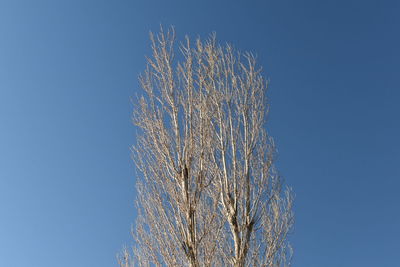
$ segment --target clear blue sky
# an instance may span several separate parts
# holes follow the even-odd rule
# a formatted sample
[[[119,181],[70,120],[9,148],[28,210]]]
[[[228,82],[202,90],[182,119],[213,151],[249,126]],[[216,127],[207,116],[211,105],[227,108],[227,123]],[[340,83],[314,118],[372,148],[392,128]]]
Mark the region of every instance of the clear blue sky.
[[[159,25],[175,25],[179,38],[185,34],[205,36],[215,30],[220,42],[230,42],[240,49],[255,51],[271,82],[270,95],[271,108],[269,131],[275,138],[279,151],[278,168],[296,194],[296,228],[291,237],[295,251],[293,267],[386,267],[399,266],[400,214],[400,88],[399,84],[400,70],[400,1],[284,1],[280,0],[250,1],[166,1],[162,0],[98,1],[81,0],[55,1],[1,0],[0,5],[0,267],[7,267],[101,267],[116,266],[115,255],[124,245],[131,243],[130,228],[134,220],[134,172],[128,147],[135,142],[130,116],[132,108],[129,98],[138,92],[137,76],[144,68],[145,54],[149,54],[148,30],[157,31]]]

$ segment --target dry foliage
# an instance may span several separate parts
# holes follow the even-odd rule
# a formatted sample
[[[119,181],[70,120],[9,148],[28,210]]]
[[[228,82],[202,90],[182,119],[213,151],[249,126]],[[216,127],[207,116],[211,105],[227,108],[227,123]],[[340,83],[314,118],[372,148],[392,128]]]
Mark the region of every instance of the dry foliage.
[[[199,38],[193,46],[188,37],[179,47],[179,62],[174,58],[175,36],[173,28],[166,32],[162,30],[158,35],[151,34],[153,56],[148,59],[148,66],[140,81],[145,93],[140,100],[134,115],[134,122],[141,131],[136,145],[133,149],[133,158],[141,174],[138,178],[138,216],[134,232],[135,243],[132,258],[126,250],[119,261],[120,266],[230,266],[240,267],[249,266],[288,266],[291,253],[287,240],[287,235],[293,225],[292,196],[290,190],[284,188],[273,164],[275,150],[273,141],[266,131],[265,124],[268,111],[265,94],[268,82],[262,77],[254,56],[250,53],[240,54],[229,45],[222,47],[217,44],[214,36],[203,42]]]

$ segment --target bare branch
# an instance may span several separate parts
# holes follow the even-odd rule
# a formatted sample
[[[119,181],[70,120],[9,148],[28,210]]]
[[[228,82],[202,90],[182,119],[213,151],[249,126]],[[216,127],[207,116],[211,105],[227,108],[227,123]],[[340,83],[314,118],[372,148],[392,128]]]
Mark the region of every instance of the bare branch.
[[[205,41],[198,39],[193,47],[188,36],[179,47],[179,62],[175,62],[175,33],[172,28],[165,32],[162,28],[158,35],[150,34],[153,55],[148,60],[148,65],[140,80],[144,93],[134,113],[134,123],[141,131],[133,150],[133,158],[142,175],[138,179],[138,217],[134,233],[136,243],[132,260],[126,249],[119,261],[121,267],[133,266],[133,260],[140,266],[233,266],[237,267],[252,266],[288,266],[291,253],[287,238],[293,224],[292,204],[293,200],[291,190],[282,188],[282,182],[275,170],[273,163],[275,147],[265,128],[268,107],[265,95],[267,84],[253,55],[249,53],[240,54],[229,45],[224,47],[217,45],[215,34]]]

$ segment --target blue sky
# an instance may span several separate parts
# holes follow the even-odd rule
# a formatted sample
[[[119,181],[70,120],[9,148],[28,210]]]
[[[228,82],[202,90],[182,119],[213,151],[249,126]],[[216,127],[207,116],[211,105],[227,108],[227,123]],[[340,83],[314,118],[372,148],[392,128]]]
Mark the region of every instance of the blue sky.
[[[158,31],[159,25],[174,25],[180,39],[186,34],[205,37],[215,30],[220,41],[232,43],[237,49],[254,51],[271,82],[269,94],[271,106],[268,131],[274,136],[279,152],[277,164],[281,174],[296,193],[296,226],[291,238],[295,251],[293,266],[320,267],[356,267],[397,266],[400,234],[400,140],[400,88],[399,84],[400,64],[400,1],[268,1],[157,1],[153,0],[105,1],[94,0],[44,1],[1,0],[0,5],[0,266],[9,267],[37,266],[42,267],[116,266],[115,255],[123,246],[131,243],[130,229],[134,219],[134,170],[130,158],[129,146],[135,142],[134,129],[130,122],[132,107],[129,98],[139,91],[138,76],[145,66],[145,55],[149,53],[148,31]]]

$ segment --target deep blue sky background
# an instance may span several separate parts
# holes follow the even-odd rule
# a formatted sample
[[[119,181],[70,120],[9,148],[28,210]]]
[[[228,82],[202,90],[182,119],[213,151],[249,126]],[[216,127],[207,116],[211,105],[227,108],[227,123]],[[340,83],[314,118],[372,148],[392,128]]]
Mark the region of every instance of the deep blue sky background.
[[[185,34],[205,36],[215,30],[220,42],[229,42],[239,49],[254,51],[271,82],[269,94],[271,106],[269,129],[279,148],[278,168],[296,194],[296,228],[291,238],[295,251],[293,267],[386,267],[399,266],[400,212],[400,120],[399,89],[400,63],[400,1],[266,1],[156,1],[152,0],[108,1],[93,0],[43,1],[1,0],[0,5],[0,267],[61,267],[116,266],[115,255],[124,245],[131,243],[130,228],[134,219],[134,172],[128,147],[135,142],[134,129],[130,122],[132,107],[129,98],[138,92],[137,76],[145,67],[145,54],[149,54],[148,30],[158,31],[158,25],[175,25],[179,38]]]

